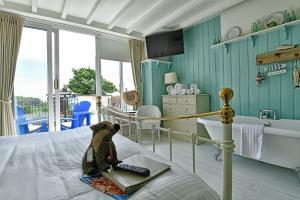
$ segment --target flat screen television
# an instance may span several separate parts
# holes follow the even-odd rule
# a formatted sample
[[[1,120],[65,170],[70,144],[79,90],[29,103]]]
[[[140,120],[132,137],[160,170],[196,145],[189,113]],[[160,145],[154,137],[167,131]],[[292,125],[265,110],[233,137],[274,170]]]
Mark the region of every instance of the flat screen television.
[[[183,54],[184,52],[183,31],[182,29],[174,31],[173,31],[156,34],[148,36],[146,36],[146,43],[148,58],[154,58],[168,56],[172,55]]]

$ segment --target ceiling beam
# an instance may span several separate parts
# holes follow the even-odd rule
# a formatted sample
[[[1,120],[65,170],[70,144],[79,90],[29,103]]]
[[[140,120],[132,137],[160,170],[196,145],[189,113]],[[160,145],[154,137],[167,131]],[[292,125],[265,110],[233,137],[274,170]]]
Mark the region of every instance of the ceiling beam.
[[[102,6],[102,4],[106,1],[104,0],[97,0],[92,9],[87,18],[86,24],[91,24],[94,19],[96,12],[97,9]]]
[[[223,11],[244,1],[246,0],[226,0],[208,8],[196,15],[190,18],[185,21],[183,21],[180,25],[181,28],[186,28],[198,22],[209,18],[210,17],[220,14]]]
[[[38,5],[37,4],[37,0],[31,0],[31,9],[33,13],[37,13]]]
[[[131,23],[127,26],[126,31],[129,35],[132,31],[133,33],[134,28],[148,16],[150,15],[152,11],[159,7],[159,5],[165,0],[159,0],[158,2],[154,4],[154,5],[144,12],[139,16],[138,16],[131,22],[129,22]]]
[[[88,31],[96,35],[108,34],[111,35],[124,38],[133,39],[144,41],[144,38],[140,36],[135,36],[124,33],[120,31],[113,31],[103,28],[97,27],[99,26],[86,25],[86,23],[81,20],[79,21],[72,18],[67,20],[62,20],[60,16],[57,16],[57,13],[53,12],[50,12],[45,15],[29,12],[29,7],[31,6],[29,6],[25,9],[14,9],[2,7],[0,7],[0,11],[16,14],[25,17],[25,24],[30,24],[31,22],[35,23],[38,22],[41,24],[50,24],[55,27],[56,25],[57,27],[55,28],[60,28],[62,23],[63,24],[70,27],[71,28],[77,28]]]
[[[108,29],[112,29],[121,18],[124,14],[126,11],[127,10],[131,7],[136,0],[128,0],[119,10],[112,18],[108,24],[108,26],[109,24]]]
[[[202,0],[193,0],[191,1],[173,12],[169,15],[167,17],[163,18],[155,23],[144,31],[144,35],[148,35],[148,34],[152,33],[158,29],[164,27],[162,26],[169,24],[167,23],[171,22],[187,12],[202,2],[204,1]]]
[[[70,2],[72,0],[65,0],[64,3],[64,5],[61,13],[61,17],[62,19],[66,19],[67,14],[68,14]]]

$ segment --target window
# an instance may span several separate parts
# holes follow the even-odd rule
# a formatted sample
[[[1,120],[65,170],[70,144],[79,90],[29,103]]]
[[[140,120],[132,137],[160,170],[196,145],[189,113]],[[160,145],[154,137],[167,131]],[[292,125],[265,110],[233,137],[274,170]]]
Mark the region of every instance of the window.
[[[72,108],[74,104],[84,101],[87,101],[91,103],[90,112],[96,113],[95,93],[96,87],[96,81],[95,58],[96,54],[95,49],[95,37],[91,35],[84,34],[61,30],[59,30],[59,51],[60,67],[59,71],[60,77],[59,76],[60,84],[60,98],[61,118],[70,118],[72,114]],[[91,122],[96,124],[97,120],[97,115],[91,115]],[[64,123],[63,125],[68,125],[68,123]]]
[[[83,101],[89,101],[91,105],[88,110],[92,113],[89,118],[89,122],[94,123],[97,121],[95,100],[96,78],[95,62],[96,52],[96,36],[54,29],[42,29],[29,27],[25,27],[23,30],[19,54],[17,62],[14,86],[16,123],[18,134],[26,134],[36,132],[60,130],[64,130],[78,125],[71,120],[74,115],[73,105]],[[84,79],[82,74],[75,76],[75,70],[83,69],[89,71],[89,75]],[[78,105],[76,108],[81,109],[85,106]],[[85,75],[86,71],[81,72]],[[80,121],[79,126],[82,126]],[[60,59],[58,61],[58,54]],[[69,81],[73,79],[72,83]]]
[[[47,32],[43,30],[23,27],[23,30],[19,53],[17,62],[14,85],[14,93],[17,124],[17,132],[20,134],[25,134],[41,127],[41,123],[48,118],[48,104],[47,97],[48,99],[47,84],[48,77],[47,62]],[[24,124],[29,119],[37,123]]]
[[[75,110],[85,109],[89,109],[85,114],[84,126],[87,122],[96,123],[98,118],[96,110],[95,94],[100,95],[100,80],[95,79],[101,76],[103,105],[112,105],[123,110],[131,110],[122,100],[122,92],[134,89],[134,85],[128,48],[128,42],[117,38],[109,39],[93,33],[88,34],[62,30],[54,25],[43,25],[31,23],[24,27],[21,42],[19,54],[17,62],[14,87],[14,99],[17,129],[19,134],[27,134],[33,132],[65,130],[64,125],[75,128],[73,122],[76,119],[71,119],[75,114],[84,112]],[[90,101],[91,107],[83,105],[89,105],[89,103],[76,104],[83,101]],[[96,58],[98,61],[101,53],[101,63],[96,62]]]
[[[105,106],[109,105],[128,111],[128,110],[132,110],[132,107],[125,104],[122,99],[122,96],[121,96],[124,91],[135,90],[132,72],[131,63],[127,62],[116,61],[110,60],[101,59],[101,64],[102,86],[102,97],[103,95],[102,101]]]

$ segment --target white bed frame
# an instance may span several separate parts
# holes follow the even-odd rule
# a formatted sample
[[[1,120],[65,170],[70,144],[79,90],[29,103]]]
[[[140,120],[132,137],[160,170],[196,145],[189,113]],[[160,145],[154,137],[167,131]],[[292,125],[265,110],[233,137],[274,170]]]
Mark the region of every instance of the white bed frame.
[[[232,200],[232,156],[234,145],[232,138],[232,125],[234,114],[234,110],[230,106],[229,102],[232,98],[234,94],[230,88],[222,88],[219,93],[220,97],[223,99],[224,103],[223,107],[218,111],[199,114],[179,116],[171,116],[159,118],[153,117],[141,117],[130,115],[113,110],[103,106],[102,107],[100,95],[97,98],[98,118],[100,122],[101,117],[100,116],[104,114],[105,115],[111,116],[113,121],[117,121],[121,126],[121,128],[127,125],[129,129],[128,133],[129,133],[128,137],[132,140],[132,125],[134,124],[138,127],[141,125],[142,120],[163,120],[161,121],[184,119],[201,117],[213,115],[220,115],[222,120],[223,128],[223,138],[221,141],[208,139],[200,136],[196,133],[194,133],[191,135],[174,130],[164,128],[160,127],[152,127],[152,144],[153,152],[155,152],[155,130],[160,131],[167,132],[169,140],[169,157],[172,162],[172,135],[175,133],[185,134],[186,136],[191,137],[193,156],[192,154],[193,162],[193,173],[195,173],[195,144],[197,140],[216,145],[222,149],[222,163],[223,185],[223,200]],[[140,141],[141,134],[139,129],[137,127],[136,139],[135,137],[136,142]]]

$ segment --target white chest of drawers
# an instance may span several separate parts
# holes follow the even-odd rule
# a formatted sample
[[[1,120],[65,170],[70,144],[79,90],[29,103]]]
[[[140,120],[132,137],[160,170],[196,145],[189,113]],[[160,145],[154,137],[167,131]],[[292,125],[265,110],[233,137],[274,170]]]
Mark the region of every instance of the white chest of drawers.
[[[192,114],[200,113],[209,112],[209,94],[199,94],[197,95],[162,95],[163,101],[163,116],[174,116]],[[197,133],[204,137],[208,137],[206,130],[203,125],[197,123],[196,118],[188,119],[172,121],[165,121],[162,125],[166,128],[170,128],[177,131],[183,132],[189,135],[193,133]],[[190,138],[183,135],[176,134],[175,137],[182,140],[190,141]]]

